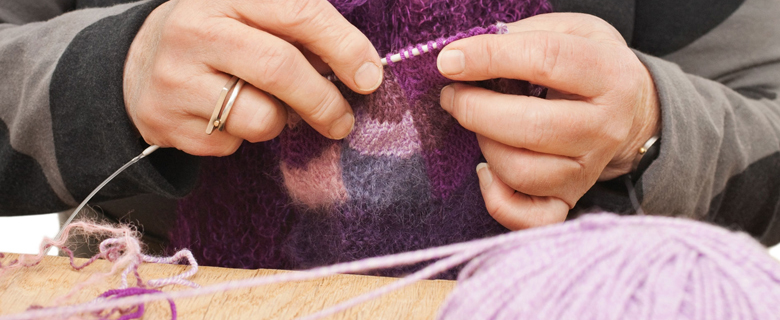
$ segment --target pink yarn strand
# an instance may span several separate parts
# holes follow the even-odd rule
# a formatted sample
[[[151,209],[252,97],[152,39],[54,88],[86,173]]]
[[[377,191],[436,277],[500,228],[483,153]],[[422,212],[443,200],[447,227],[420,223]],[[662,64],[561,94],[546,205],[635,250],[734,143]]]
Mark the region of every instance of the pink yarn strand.
[[[254,278],[237,281],[231,281],[199,288],[172,292],[153,293],[119,298],[108,301],[93,302],[45,309],[33,310],[18,314],[0,317],[0,320],[14,320],[37,319],[55,316],[66,316],[115,308],[128,305],[135,305],[164,300],[187,298],[252,287],[277,283],[310,280],[343,273],[357,273],[372,270],[412,264],[450,256],[466,252],[476,255],[494,246],[512,241],[516,238],[527,237],[526,233],[510,233],[491,238],[478,240],[434,248],[367,259],[311,269],[307,271],[285,273],[266,277]],[[441,265],[434,264],[428,269],[424,269],[414,274],[423,272],[436,274],[442,270],[437,270]],[[546,230],[545,227],[527,232],[531,234]],[[403,281],[402,286],[414,283],[424,278],[407,283]]]
[[[72,223],[65,228],[58,239],[45,238],[39,248],[39,252],[36,256],[23,255],[6,266],[0,265],[0,278],[6,271],[38,265],[43,259],[45,250],[52,246],[57,247],[68,255],[70,266],[76,270],[82,270],[101,258],[112,262],[111,269],[106,272],[96,273],[90,276],[87,280],[76,285],[66,294],[53,301],[55,307],[70,299],[75,293],[91,284],[100,282],[106,278],[121,271],[121,284],[119,289],[129,289],[128,276],[131,272],[136,279],[136,285],[142,288],[147,285],[153,288],[157,288],[173,284],[178,284],[196,288],[200,286],[186,279],[197,273],[198,267],[197,262],[189,250],[182,250],[170,257],[156,257],[143,254],[137,233],[127,226],[116,227],[79,221]],[[65,246],[68,238],[75,229],[92,236],[105,236],[111,237],[100,242],[98,253],[82,264],[76,264],[72,251]],[[138,268],[142,262],[148,262],[170,264],[185,260],[190,264],[189,270],[168,278],[150,280],[145,284],[138,272]]]

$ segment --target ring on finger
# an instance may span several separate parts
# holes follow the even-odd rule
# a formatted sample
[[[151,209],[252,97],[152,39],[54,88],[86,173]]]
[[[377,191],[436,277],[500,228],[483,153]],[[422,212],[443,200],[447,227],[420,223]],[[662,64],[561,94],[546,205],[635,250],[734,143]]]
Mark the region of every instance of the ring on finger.
[[[238,95],[239,91],[246,82],[236,76],[232,76],[230,80],[226,83],[221,92],[215,108],[207,125],[206,133],[210,135],[215,128],[223,132],[225,123]]]

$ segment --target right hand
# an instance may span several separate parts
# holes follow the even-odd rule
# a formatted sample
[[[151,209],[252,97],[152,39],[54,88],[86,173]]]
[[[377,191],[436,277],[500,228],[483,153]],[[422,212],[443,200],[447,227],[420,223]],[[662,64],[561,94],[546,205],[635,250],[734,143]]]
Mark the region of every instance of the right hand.
[[[132,43],[125,66],[124,81],[125,106],[129,116],[147,143],[164,147],[174,147],[191,154],[221,156],[233,153],[244,140],[255,142],[273,139],[281,132],[287,120],[286,104],[322,135],[334,139],[341,139],[348,135],[354,123],[353,112],[334,84],[319,74],[329,69],[349,88],[361,94],[371,93],[380,85],[383,71],[379,55],[368,39],[325,0],[174,0],[157,7],[146,20]],[[223,130],[207,136],[205,129],[223,86],[230,78],[233,74],[247,81],[240,92]]]

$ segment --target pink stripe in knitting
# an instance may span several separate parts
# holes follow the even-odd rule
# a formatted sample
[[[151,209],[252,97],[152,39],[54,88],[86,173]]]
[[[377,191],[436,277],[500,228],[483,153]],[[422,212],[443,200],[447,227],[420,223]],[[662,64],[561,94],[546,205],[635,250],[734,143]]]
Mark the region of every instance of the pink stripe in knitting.
[[[416,129],[410,112],[406,110],[400,123],[382,122],[372,118],[367,113],[358,113],[356,116],[356,124],[353,133],[348,137],[350,147],[358,151],[363,155],[378,156],[394,156],[403,159],[407,159],[421,150],[421,144],[419,135]]]
[[[288,165],[284,162],[281,163],[281,169],[284,179],[284,184],[293,200],[301,203],[311,208],[320,207],[328,207],[346,201],[347,197],[347,192],[342,179],[342,172],[340,164],[341,156],[341,145],[335,144],[323,152],[319,157],[312,160],[303,168],[295,168]]]

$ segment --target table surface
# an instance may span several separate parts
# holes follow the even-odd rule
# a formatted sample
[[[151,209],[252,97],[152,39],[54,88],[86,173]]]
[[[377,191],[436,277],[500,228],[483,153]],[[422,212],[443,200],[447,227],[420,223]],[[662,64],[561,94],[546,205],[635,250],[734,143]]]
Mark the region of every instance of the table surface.
[[[179,319],[291,319],[309,314],[397,280],[392,278],[355,275],[337,275],[316,280],[270,285],[178,300],[176,304]],[[67,258],[50,256],[37,266],[8,272],[0,278],[0,315],[22,312],[32,305],[49,305],[56,298],[64,295],[75,285],[83,281],[92,274],[109,270],[110,262],[100,260],[81,271],[71,269]],[[435,317],[437,309],[455,285],[455,281],[427,280],[386,295],[330,317],[326,319],[431,319]],[[207,267],[200,267],[198,273],[189,279],[201,285],[215,284],[226,281],[262,276],[287,271],[269,270],[249,270]],[[189,266],[179,265],[145,264],[138,269],[145,280],[172,276],[185,270]],[[117,288],[119,284],[118,274],[105,283],[96,284],[78,292],[71,302],[86,302],[111,289]],[[170,312],[166,302],[155,302],[148,305],[144,319],[170,319]],[[5,258],[0,260],[5,264],[16,258],[17,254],[6,254]],[[183,289],[185,287],[167,286],[164,291]]]

